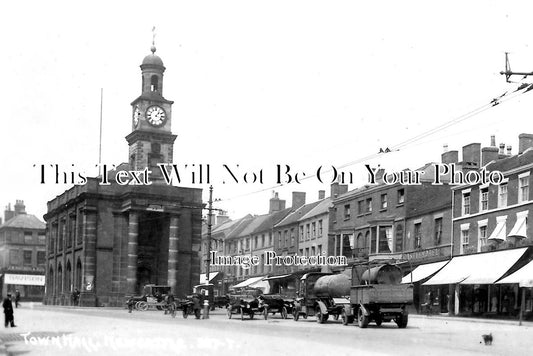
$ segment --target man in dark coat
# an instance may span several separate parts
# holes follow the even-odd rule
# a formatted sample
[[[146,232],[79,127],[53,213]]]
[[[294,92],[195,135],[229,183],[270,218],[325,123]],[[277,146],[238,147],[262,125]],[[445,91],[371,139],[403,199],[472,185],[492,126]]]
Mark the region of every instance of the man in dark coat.
[[[7,298],[5,298],[3,302],[3,306],[5,317],[5,327],[7,328],[9,324],[12,327],[17,327],[14,323],[13,307],[11,299],[11,294],[7,294]]]

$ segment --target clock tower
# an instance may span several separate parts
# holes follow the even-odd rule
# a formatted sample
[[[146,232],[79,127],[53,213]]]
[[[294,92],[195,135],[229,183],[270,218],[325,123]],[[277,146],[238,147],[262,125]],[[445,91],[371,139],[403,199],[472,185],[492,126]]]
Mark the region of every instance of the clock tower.
[[[155,54],[156,46],[152,45],[150,54],[144,58],[140,67],[142,75],[142,88],[141,95],[131,103],[132,109],[132,131],[126,138],[129,145],[129,161],[130,169],[140,171],[147,168],[152,172],[150,176],[154,183],[161,182],[162,178],[158,163],[173,163],[173,144],[177,136],[171,133],[172,113],[172,102],[163,97],[163,74],[165,70],[162,59]]]

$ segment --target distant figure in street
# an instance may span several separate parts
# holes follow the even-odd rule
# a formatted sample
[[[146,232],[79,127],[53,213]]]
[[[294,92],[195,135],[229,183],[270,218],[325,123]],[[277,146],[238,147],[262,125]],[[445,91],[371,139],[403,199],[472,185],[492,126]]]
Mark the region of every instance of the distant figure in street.
[[[75,289],[72,293],[71,299],[74,306],[77,306],[79,302],[79,298],[80,294],[79,290],[76,287]]]
[[[5,298],[3,302],[3,306],[5,317],[5,327],[7,328],[9,324],[12,327],[17,327],[14,323],[14,315],[12,303],[11,298],[11,294],[7,294],[7,298]]]
[[[15,307],[18,308],[20,299],[20,294],[19,290],[16,290],[15,295]]]

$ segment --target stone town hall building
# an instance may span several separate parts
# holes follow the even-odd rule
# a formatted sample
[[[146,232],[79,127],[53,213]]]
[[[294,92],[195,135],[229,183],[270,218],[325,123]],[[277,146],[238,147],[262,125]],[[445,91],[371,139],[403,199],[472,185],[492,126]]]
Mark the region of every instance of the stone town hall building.
[[[157,163],[171,163],[173,159],[173,144],[177,136],[171,132],[173,102],[163,98],[163,75],[165,68],[153,45],[150,55],[145,57],[140,67],[142,74],[142,94],[132,102],[132,131],[126,138],[129,145],[129,163],[120,165],[116,170],[151,170],[151,185],[120,185],[110,177],[110,185],[101,185],[101,178],[88,178],[87,184],[75,186],[48,202],[48,209],[44,217],[47,225],[47,255],[45,304],[69,304],[72,291],[77,288],[81,292],[80,304],[87,306],[118,306],[123,304],[126,296],[141,293],[145,284],[170,285],[175,296],[183,296],[190,292],[200,277],[200,249],[202,206],[201,189],[176,187],[163,182]]]

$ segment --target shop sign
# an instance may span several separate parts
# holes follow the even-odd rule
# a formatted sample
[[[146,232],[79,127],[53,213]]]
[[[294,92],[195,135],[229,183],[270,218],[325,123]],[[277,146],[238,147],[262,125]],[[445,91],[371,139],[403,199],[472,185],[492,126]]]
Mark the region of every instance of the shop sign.
[[[34,275],[14,274],[5,274],[4,284],[23,285],[30,285],[45,286],[45,275]]]
[[[445,250],[449,250],[449,247],[438,247],[434,248],[421,250],[403,253],[403,259],[414,261],[412,260],[423,260],[435,257],[440,257],[445,256],[444,252]]]

